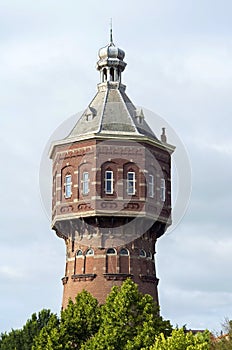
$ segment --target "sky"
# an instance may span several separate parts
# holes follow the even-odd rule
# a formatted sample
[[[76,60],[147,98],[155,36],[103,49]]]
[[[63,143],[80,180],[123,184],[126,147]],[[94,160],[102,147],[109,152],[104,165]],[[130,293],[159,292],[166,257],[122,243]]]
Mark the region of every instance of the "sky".
[[[46,307],[59,314],[62,297],[61,279],[64,275],[65,245],[50,228],[49,210],[44,209],[40,187],[41,177],[48,169],[41,169],[41,161],[46,155],[45,148],[53,132],[71,116],[85,109],[95,94],[99,76],[95,68],[98,50],[109,42],[109,18],[113,18],[114,43],[125,50],[127,66],[122,79],[127,86],[127,93],[135,105],[142,106],[162,117],[178,135],[188,155],[192,176],[191,194],[187,211],[177,226],[158,241],[156,258],[161,314],[173,324],[194,329],[220,330],[225,317],[232,318],[232,285],[231,272],[232,256],[231,215],[232,142],[231,135],[232,44],[231,1],[189,0],[123,1],[111,2],[104,0],[98,2],[87,0],[83,2],[46,0],[32,1],[0,0],[0,42],[1,46],[0,65],[0,139],[1,146],[0,229],[0,332],[21,327],[32,313]],[[156,135],[161,134],[154,120],[147,118]],[[186,169],[184,165],[176,170],[184,177]],[[182,180],[177,184],[181,190]]]

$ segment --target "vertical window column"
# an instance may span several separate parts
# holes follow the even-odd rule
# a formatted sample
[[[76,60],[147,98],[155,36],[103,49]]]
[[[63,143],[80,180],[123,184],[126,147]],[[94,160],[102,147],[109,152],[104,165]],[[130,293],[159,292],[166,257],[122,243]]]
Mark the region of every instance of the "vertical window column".
[[[154,197],[154,175],[150,174],[149,173],[148,182],[148,196],[152,198]]]
[[[166,183],[164,178],[161,178],[160,194],[161,201],[165,202],[166,198]]]
[[[108,194],[113,194],[113,171],[111,171],[107,170],[106,172],[105,170],[105,193]]]
[[[89,193],[89,173],[87,172],[83,172],[82,185],[82,192],[85,196],[86,195]]]
[[[135,172],[128,172],[127,175],[127,194],[130,195],[134,195],[135,193]]]
[[[70,198],[72,194],[72,179],[71,175],[66,175],[65,177],[65,181],[64,185],[65,189],[65,198]]]

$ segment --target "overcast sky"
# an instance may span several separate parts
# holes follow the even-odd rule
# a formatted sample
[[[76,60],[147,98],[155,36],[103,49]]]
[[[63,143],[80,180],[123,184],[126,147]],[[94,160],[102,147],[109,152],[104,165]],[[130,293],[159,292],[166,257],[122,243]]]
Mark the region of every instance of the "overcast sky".
[[[57,1],[47,0],[33,1],[0,0],[0,97],[1,186],[0,190],[1,210],[0,231],[1,235],[0,260],[0,332],[22,326],[33,312],[46,308],[59,313],[62,296],[61,278],[64,274],[65,248],[64,242],[51,231],[49,218],[41,203],[39,181],[40,162],[46,144],[54,130],[70,116],[86,108],[95,94],[99,76],[95,68],[98,49],[108,43],[109,18],[113,16],[114,42],[126,51],[125,60],[128,64],[123,77],[129,96],[136,105],[143,106],[163,117],[177,133],[187,149],[192,170],[192,193],[187,212],[179,225],[170,233],[162,237],[158,242],[156,255],[161,314],[175,325],[218,330],[225,317],[232,318],[232,289],[231,266],[232,262],[231,211],[232,147],[231,132],[232,49],[231,0],[204,0],[110,1]],[[150,124],[155,132],[160,135],[153,120]]]

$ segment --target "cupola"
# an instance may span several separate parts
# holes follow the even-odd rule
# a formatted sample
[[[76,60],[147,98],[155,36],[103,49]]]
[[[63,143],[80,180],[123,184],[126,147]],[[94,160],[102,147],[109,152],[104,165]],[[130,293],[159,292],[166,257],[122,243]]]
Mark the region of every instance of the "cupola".
[[[100,77],[101,83],[108,82],[116,82],[120,83],[121,81],[121,74],[124,70],[126,66],[126,64],[123,60],[125,56],[125,52],[121,49],[115,46],[115,45],[113,41],[112,30],[111,28],[110,35],[110,43],[106,46],[100,49],[98,54],[99,58],[98,62],[97,63],[97,68],[100,72]]]

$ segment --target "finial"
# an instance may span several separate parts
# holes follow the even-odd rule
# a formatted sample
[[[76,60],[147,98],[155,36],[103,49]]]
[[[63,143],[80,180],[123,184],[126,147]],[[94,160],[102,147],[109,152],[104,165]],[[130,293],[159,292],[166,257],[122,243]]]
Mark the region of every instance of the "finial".
[[[165,128],[163,126],[162,130],[161,139],[162,142],[167,143],[167,137],[165,132]]]
[[[112,27],[112,18],[110,18],[110,44],[113,44],[113,40]]]

